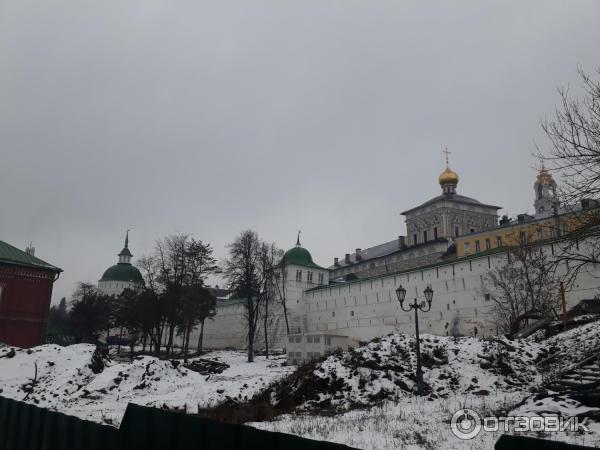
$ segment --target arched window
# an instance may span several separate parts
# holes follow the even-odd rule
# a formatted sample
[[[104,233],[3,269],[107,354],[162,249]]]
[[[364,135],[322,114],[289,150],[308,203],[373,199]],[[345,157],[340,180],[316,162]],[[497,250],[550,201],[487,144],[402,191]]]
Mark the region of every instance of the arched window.
[[[543,197],[543,186],[540,184],[538,184],[537,189],[537,195],[538,199],[542,199]]]

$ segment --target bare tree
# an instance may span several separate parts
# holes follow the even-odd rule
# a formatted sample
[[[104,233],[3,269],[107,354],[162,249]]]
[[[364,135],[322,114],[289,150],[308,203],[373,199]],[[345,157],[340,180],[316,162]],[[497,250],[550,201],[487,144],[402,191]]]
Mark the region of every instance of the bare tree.
[[[551,164],[551,169],[560,172],[563,177],[563,185],[562,192],[568,203],[576,202],[583,198],[598,197],[600,193],[600,80],[594,80],[581,69],[577,71],[582,79],[584,94],[583,98],[572,98],[568,88],[559,88],[561,103],[557,108],[553,120],[546,119],[542,121],[542,128],[550,140],[551,146],[550,150],[544,153],[540,152],[540,157]],[[600,78],[600,67],[596,73]]]
[[[540,246],[533,246],[521,237],[519,245],[507,250],[505,263],[496,268],[490,269],[484,277],[484,285],[483,292],[493,303],[493,317],[499,329],[506,333],[514,333],[518,331],[531,319],[539,319],[554,313],[560,302],[558,291],[559,282],[555,275],[555,266]]]
[[[262,284],[260,294],[262,297],[261,302],[263,306],[263,331],[266,357],[269,358],[269,326],[273,319],[269,309],[276,297],[276,279],[275,275],[277,262],[281,259],[282,251],[273,243],[261,242],[259,252],[260,280]]]
[[[561,174],[560,196],[567,212],[576,210],[583,200],[592,199],[600,197],[600,67],[596,71],[596,80],[579,68],[578,72],[582,81],[583,93],[582,97],[573,97],[568,88],[559,88],[560,103],[551,119],[544,119],[541,125],[550,142],[549,151],[538,150],[538,156],[551,171]],[[578,211],[561,224],[557,234],[564,238],[554,263],[567,265],[569,271],[568,282],[572,282],[580,271],[591,264],[600,263],[600,211],[591,209],[584,212]],[[584,240],[586,245],[580,245]]]
[[[205,320],[210,314],[205,307],[199,305],[206,301],[208,297],[202,290],[207,277],[220,271],[213,254],[211,245],[192,238],[186,234],[174,234],[157,241],[152,255],[141,258],[138,263],[142,269],[150,292],[154,293],[156,300],[156,322],[150,337],[154,344],[156,353],[159,354],[165,331],[167,335],[166,351],[168,355],[174,352],[174,338],[176,329],[183,337],[183,351],[186,355],[189,347],[189,338],[193,327]]]
[[[216,314],[216,297],[209,292],[202,300],[199,304],[198,315],[200,328],[199,333],[197,345],[197,350],[198,354],[202,353],[203,349],[203,345],[204,329],[206,319],[213,318]]]
[[[290,330],[288,317],[287,310],[287,301],[286,282],[287,274],[285,258],[282,257],[274,272],[274,278],[273,282],[275,291],[283,310],[286,328],[286,333],[290,335]]]
[[[247,330],[248,352],[248,362],[254,362],[254,345],[260,313],[261,291],[263,287],[260,260],[261,241],[257,233],[251,230],[247,230],[240,233],[234,241],[228,245],[229,255],[224,264],[224,274],[230,288],[235,295],[245,300],[245,310]]]
[[[200,333],[203,334],[204,322],[206,318],[215,314],[216,300],[215,296],[207,289],[200,284],[196,284],[189,286],[185,286],[182,301],[182,308],[181,321],[178,327],[183,338],[183,347],[182,351],[185,359],[187,360],[189,349],[190,336],[193,329],[200,323],[201,328]],[[199,341],[198,352],[200,352],[202,343],[200,338]]]

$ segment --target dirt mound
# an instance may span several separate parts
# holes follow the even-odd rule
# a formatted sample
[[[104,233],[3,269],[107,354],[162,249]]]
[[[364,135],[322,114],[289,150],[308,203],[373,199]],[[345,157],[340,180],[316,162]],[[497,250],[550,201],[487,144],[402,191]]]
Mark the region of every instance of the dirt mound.
[[[185,364],[184,367],[190,370],[204,375],[219,374],[230,367],[228,364],[217,361],[206,359],[196,359]]]
[[[416,393],[416,382],[415,378],[416,356],[415,342],[413,336],[396,334],[375,340],[350,352],[336,353],[318,362],[312,362],[301,367],[294,373],[281,381],[254,400],[259,402],[269,399],[276,409],[286,412],[296,409],[300,411],[341,412],[354,408],[367,407],[380,400],[398,400],[402,397]],[[511,391],[527,390],[540,379],[534,363],[547,355],[545,349],[534,343],[501,339],[486,342],[476,338],[455,338],[424,335],[421,339],[421,352],[424,378],[428,398],[446,397],[460,392],[483,396],[500,389]]]

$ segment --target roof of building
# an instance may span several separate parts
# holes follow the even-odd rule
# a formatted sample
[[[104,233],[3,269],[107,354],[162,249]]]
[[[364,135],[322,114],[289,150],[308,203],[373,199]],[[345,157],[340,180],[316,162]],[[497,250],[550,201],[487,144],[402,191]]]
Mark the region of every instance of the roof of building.
[[[416,245],[401,247],[399,242],[397,239],[368,248],[361,250],[361,258],[357,260],[357,254],[355,253],[350,254],[350,264],[346,263],[345,258],[340,258],[338,261],[338,265],[333,265],[329,266],[330,271],[362,263],[399,252],[405,252],[414,251],[426,246],[436,243],[446,243],[449,241],[444,238],[439,238],[437,239],[433,239],[425,243],[420,243]]]
[[[420,266],[414,267],[409,267],[383,274],[379,274],[351,280],[339,281],[325,285],[316,286],[305,290],[305,292],[314,292],[319,290],[337,288],[351,284],[361,283],[367,281],[387,277],[391,277],[402,274],[417,272],[443,266],[446,266],[480,258],[485,258],[492,255],[500,253],[510,252],[514,248],[509,247],[498,247],[476,253],[463,256],[458,256],[454,255],[448,258]],[[535,247],[561,241],[566,237],[556,237],[532,242],[531,245]]]
[[[458,203],[468,204],[476,206],[498,209],[501,209],[501,207],[493,205],[485,204],[475,199],[465,196],[457,194],[442,194],[435,197],[418,206],[402,212],[402,215],[405,215],[414,211],[433,204],[445,201],[452,201]]]
[[[108,268],[104,273],[100,281],[111,281],[134,282],[143,283],[143,278],[140,271],[134,266],[128,263],[118,263]]]
[[[124,256],[131,257],[133,256],[128,247],[128,234],[129,230],[127,230],[126,235],[124,246],[124,247],[118,255],[119,256]]]
[[[295,265],[314,268],[319,269],[325,269],[317,264],[315,264],[309,251],[306,249],[298,245],[290,249],[284,254],[283,258],[283,262],[287,265]]]
[[[63,270],[21,250],[3,241],[0,241],[0,264],[5,264],[31,268],[52,271],[58,273],[64,271]]]

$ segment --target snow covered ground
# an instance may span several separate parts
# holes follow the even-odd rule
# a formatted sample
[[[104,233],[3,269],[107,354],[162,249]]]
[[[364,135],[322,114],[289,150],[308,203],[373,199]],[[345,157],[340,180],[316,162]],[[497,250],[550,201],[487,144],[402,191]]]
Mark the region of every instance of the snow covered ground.
[[[480,432],[473,440],[460,440],[451,433],[450,419],[454,412],[460,408],[469,407],[477,411],[487,411],[497,406],[511,405],[519,398],[513,394],[484,397],[465,395],[452,396],[447,399],[430,399],[415,397],[406,397],[397,402],[387,401],[380,405],[362,410],[355,410],[329,417],[309,415],[286,415],[273,422],[252,423],[256,428],[293,434],[309,438],[336,442],[362,449],[382,450],[403,449],[458,449],[481,450],[492,449],[502,433]],[[529,434],[538,437],[596,447],[600,446],[600,427],[598,423],[592,423],[590,427],[591,434],[558,433],[540,434]]]
[[[415,355],[411,336],[399,335],[386,336],[348,353],[331,356],[304,378],[274,390],[273,400],[283,402],[291,396],[299,406],[294,414],[286,414],[270,422],[252,423],[255,427],[341,443],[363,449],[437,449],[490,449],[503,432],[480,432],[473,440],[461,440],[451,433],[450,419],[458,409],[471,408],[482,416],[545,415],[556,414],[568,416],[598,412],[597,408],[588,407],[564,394],[558,395],[540,389],[545,369],[538,369],[536,362],[558,355],[558,364],[564,367],[574,363],[585,353],[583,347],[593,347],[599,338],[598,322],[561,334],[545,342],[496,340],[486,341],[471,337],[453,338],[423,335],[422,351],[425,358],[424,379],[430,388],[430,394],[424,397],[413,396],[415,385],[414,375]],[[589,434],[567,432],[529,435],[590,446],[600,446],[600,423],[591,423]],[[328,417],[314,415],[324,409],[338,414]],[[374,406],[375,400],[383,401]]]
[[[269,422],[251,423],[257,428],[284,432],[315,439],[333,441],[364,449],[491,449],[502,432],[482,432],[472,440],[462,441],[451,433],[450,420],[455,411],[469,407],[482,415],[538,415],[551,414],[574,415],[599,414],[596,408],[585,406],[567,395],[548,392],[540,388],[550,371],[570,367],[600,345],[600,322],[593,322],[543,341],[539,337],[517,341],[502,339],[486,340],[470,337],[458,338],[422,335],[424,378],[430,392],[424,397],[415,396],[415,360],[414,337],[405,335],[389,335],[349,352],[332,355],[322,362],[291,375],[296,368],[284,366],[283,355],[267,361],[263,356],[249,365],[244,352],[218,351],[203,355],[201,359],[228,365],[221,373],[203,375],[183,367],[181,362],[164,361],[145,356],[130,362],[108,361],[102,371],[93,371],[94,346],[82,344],[65,347],[46,345],[28,350],[0,347],[0,395],[30,402],[86,419],[118,426],[128,403],[191,411],[219,404],[229,396],[244,402],[260,392],[278,408],[288,412]],[[575,433],[533,434],[540,437],[591,446],[600,446],[600,424],[592,421],[589,434]],[[35,386],[30,385],[38,366]],[[541,361],[551,361],[543,366],[537,365]]]
[[[129,402],[143,405],[196,411],[198,407],[214,406],[224,400],[227,396],[242,400],[250,398],[275,380],[288,374],[293,368],[282,366],[282,356],[269,360],[259,356],[253,364],[245,362],[245,352],[222,351],[205,354],[201,358],[222,362],[231,366],[219,374],[203,375],[187,369],[177,362],[163,361],[149,356],[139,357],[132,362],[109,362],[101,373],[95,374],[89,366],[95,349],[93,345],[81,344],[64,347],[50,344],[27,350],[6,347],[0,348],[0,395],[20,400],[25,399],[28,384],[34,377],[37,364],[37,382],[26,401],[85,419],[115,425],[119,424]],[[14,351],[14,357],[7,356]]]

